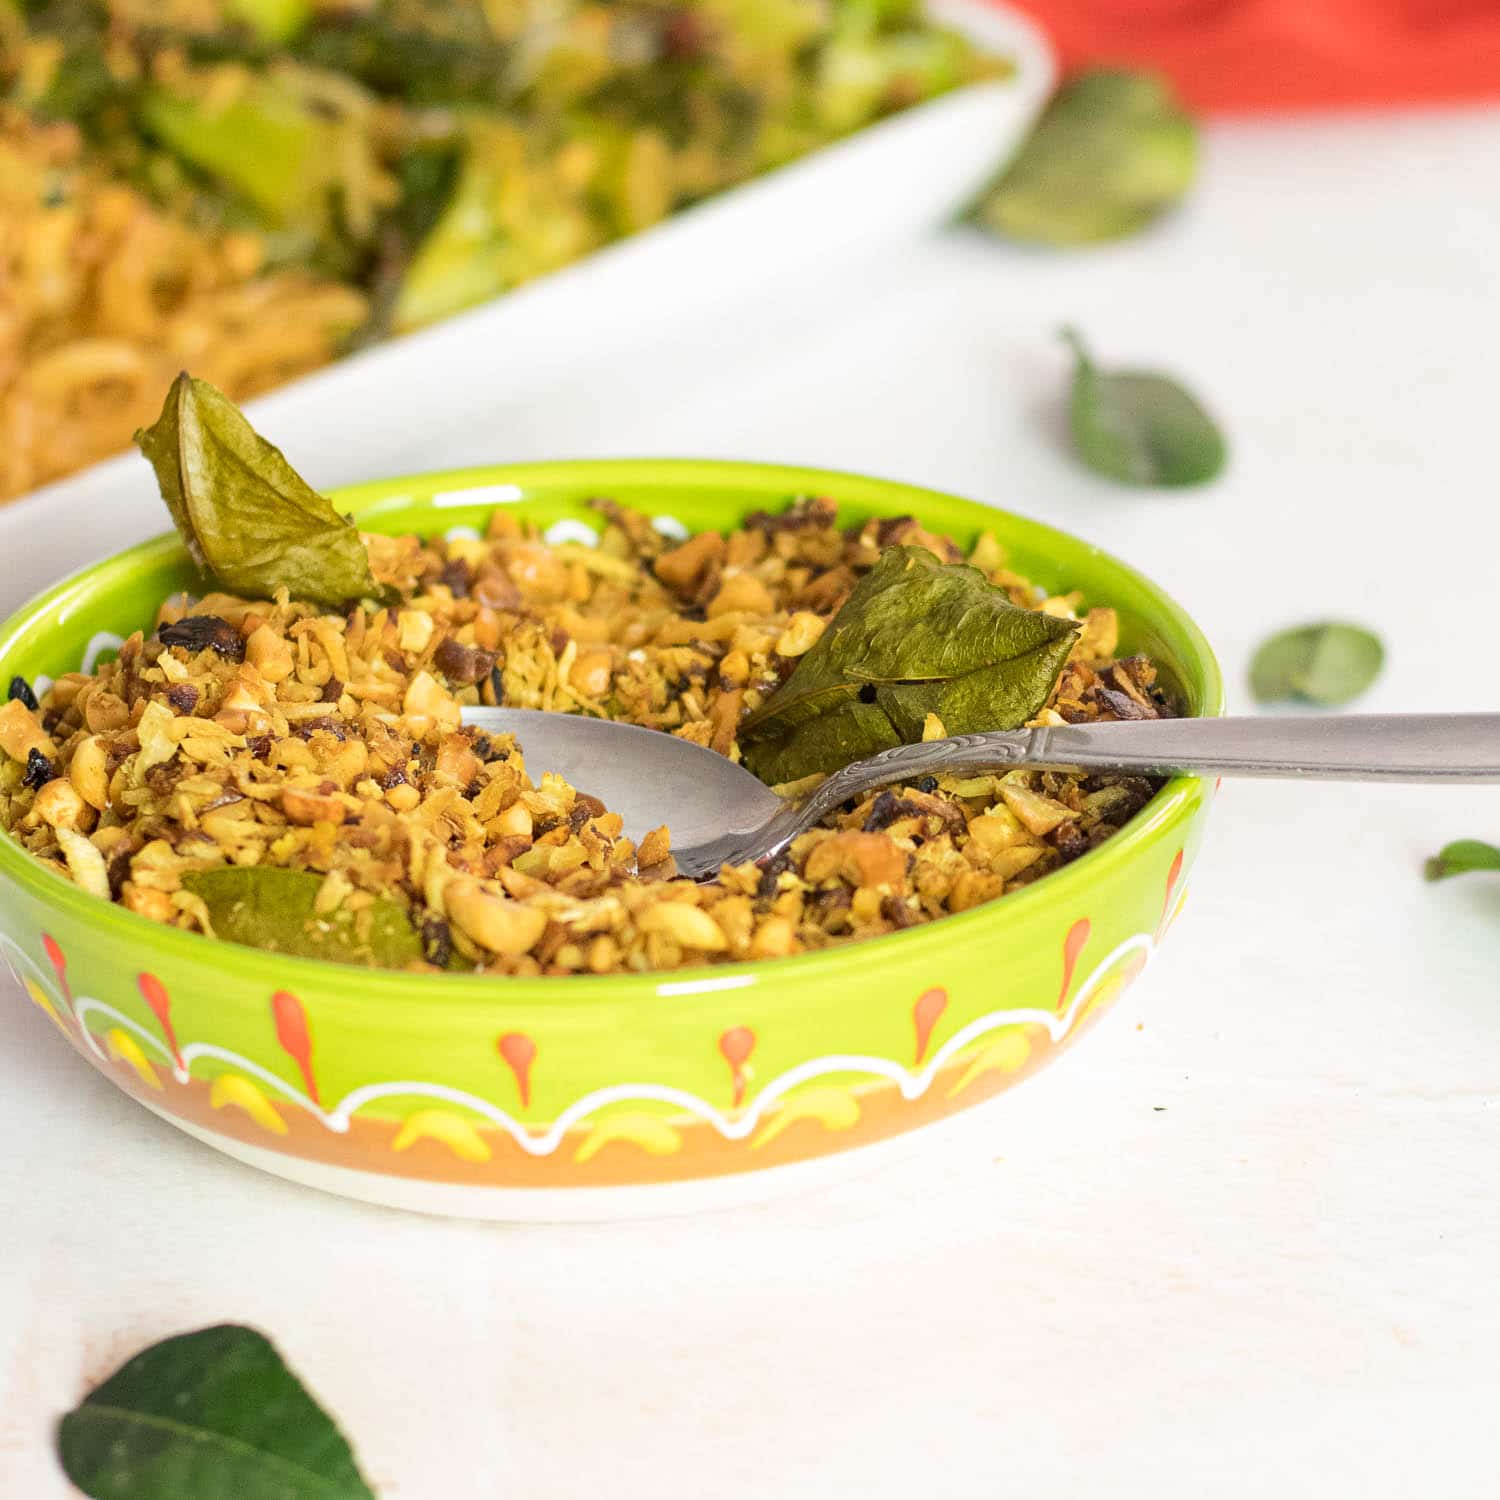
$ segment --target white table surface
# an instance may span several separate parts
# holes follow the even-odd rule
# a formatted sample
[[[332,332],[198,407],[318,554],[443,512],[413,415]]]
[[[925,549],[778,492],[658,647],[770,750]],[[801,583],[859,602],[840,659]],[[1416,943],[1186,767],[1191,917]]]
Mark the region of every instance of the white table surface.
[[[143,1342],[217,1320],[249,1320],[269,1332],[346,1425],[387,1500],[483,1497],[924,1496],[1301,1497],[1494,1496],[1500,1463],[1500,880],[1423,883],[1422,857],[1451,836],[1500,837],[1500,790],[1294,789],[1226,786],[1174,940],[1119,1014],[1061,1065],[993,1107],[947,1151],[928,1151],[815,1196],[696,1220],[526,1230],[423,1219],[316,1196],[232,1164],[155,1120],[79,1063],[31,1004],[0,1005],[0,1496],[44,1500],[68,1494],[49,1451],[54,1417]],[[1214,128],[1203,187],[1181,218],[1136,242],[1095,253],[1049,257],[953,236],[684,336],[664,310],[661,346],[496,415],[490,432],[430,437],[412,462],[664,451],[809,461],[906,477],[1031,511],[1138,561],[1192,609],[1217,645],[1240,703],[1247,651],[1264,632],[1314,614],[1346,614],[1379,628],[1391,655],[1369,709],[1499,708],[1500,511],[1496,487],[1500,114]],[[1055,412],[1065,364],[1052,332],[1065,319],[1088,331],[1100,356],[1181,371],[1222,414],[1234,444],[1231,473],[1210,491],[1156,498],[1097,482],[1065,455]]]

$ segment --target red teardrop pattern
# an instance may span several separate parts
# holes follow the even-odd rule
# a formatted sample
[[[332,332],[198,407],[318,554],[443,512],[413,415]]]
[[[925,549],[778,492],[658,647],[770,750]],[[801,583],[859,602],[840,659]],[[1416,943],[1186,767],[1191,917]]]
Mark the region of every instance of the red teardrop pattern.
[[[322,1104],[312,1065],[312,1043],[303,1006],[295,996],[285,991],[277,991],[272,995],[271,1004],[278,1042],[299,1067],[308,1094],[313,1103],[321,1108]]]
[[[73,997],[66,973],[67,962],[61,947],[50,934],[43,932],[41,936],[42,945],[47,958],[54,971],[70,1015],[74,1009]]]
[[[171,1018],[171,1001],[165,987],[157,977],[147,972],[140,972],[137,977],[137,984],[142,996],[155,1016],[167,1042],[176,1067],[180,1074],[186,1071]]]
[[[913,1017],[916,1036],[915,1064],[920,1066],[926,1055],[934,1027],[946,1008],[948,1001],[947,991],[939,986],[925,991],[913,1005]]]
[[[1068,995],[1071,988],[1078,960],[1089,938],[1091,931],[1091,920],[1085,917],[1078,920],[1068,929],[1063,946],[1063,970],[1061,987],[1056,1008],[1059,1015],[1065,1008]]]
[[[756,1036],[750,1028],[736,1027],[724,1031],[719,1040],[719,1049],[730,1066],[733,1085],[733,1106],[737,1109],[742,1105],[746,1087],[746,1077],[745,1066],[756,1045]]]
[[[1181,874],[1184,862],[1184,849],[1178,849],[1170,866],[1167,877],[1164,901],[1159,931],[1164,928],[1170,914],[1173,896]]]
[[[522,1107],[529,1107],[531,1096],[530,1071],[538,1049],[535,1043],[526,1033],[510,1032],[501,1036],[497,1043],[497,1052],[515,1076]]]

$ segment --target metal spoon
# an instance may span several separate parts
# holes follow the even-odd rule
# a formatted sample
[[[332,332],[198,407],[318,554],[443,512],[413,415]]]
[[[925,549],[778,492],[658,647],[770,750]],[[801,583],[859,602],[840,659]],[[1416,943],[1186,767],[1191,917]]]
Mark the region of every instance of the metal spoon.
[[[890,782],[930,775],[1032,766],[1065,769],[1371,781],[1500,783],[1500,714],[1206,718],[1112,722],[964,735],[894,748],[846,766],[801,800],[784,800],[744,769],[713,751],[661,732],[601,719],[529,710],[479,707],[463,709],[463,723],[491,733],[514,733],[535,779],[552,770],[621,815],[627,835],[635,839],[665,822],[679,873],[698,880],[715,875],[722,864],[765,860],[848,799]]]

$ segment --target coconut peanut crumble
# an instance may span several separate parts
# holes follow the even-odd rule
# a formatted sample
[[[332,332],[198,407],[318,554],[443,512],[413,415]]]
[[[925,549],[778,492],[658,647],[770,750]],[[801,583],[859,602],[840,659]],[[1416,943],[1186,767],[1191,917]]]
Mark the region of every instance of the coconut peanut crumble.
[[[519,975],[604,974],[786,955],[909,927],[992,900],[1041,877],[1110,837],[1156,790],[1145,778],[1023,771],[895,785],[846,808],[767,867],[727,867],[709,884],[676,879],[665,829],[630,843],[616,814],[541,766],[527,767],[517,744],[460,726],[461,705],[483,703],[612,717],[675,734],[738,760],[740,725],[793,671],[857,584],[893,545],[924,547],[944,561],[963,561],[959,548],[906,517],[840,528],[832,501],[816,498],[678,543],[658,533],[646,517],[601,499],[599,546],[547,542],[501,508],[483,540],[365,537],[374,578],[401,591],[400,605],[357,604],[341,615],[292,598],[175,597],[105,665],[62,677],[37,699],[19,678],[0,712],[0,826],[65,879],[154,921],[220,937],[204,873],[228,869],[309,872],[319,880],[304,922],[345,922],[353,961]],[[1170,715],[1147,659],[1118,659],[1114,611],[1088,610],[1039,724]],[[966,558],[1017,605],[1077,619],[1078,596],[1047,597],[1007,568],[1001,546],[985,534]],[[385,942],[392,903],[410,947]],[[299,952],[268,927],[258,945]]]

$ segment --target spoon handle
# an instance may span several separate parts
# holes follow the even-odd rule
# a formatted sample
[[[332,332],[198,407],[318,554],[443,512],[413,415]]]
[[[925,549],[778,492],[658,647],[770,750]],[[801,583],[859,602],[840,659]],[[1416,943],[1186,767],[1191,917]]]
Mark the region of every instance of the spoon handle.
[[[1373,781],[1500,783],[1500,714],[1412,715],[1371,716],[1305,715],[1281,717],[1193,718],[1112,722],[973,734],[894,748],[845,767],[822,784],[802,806],[803,817],[822,815],[848,798],[896,780],[1029,765],[1061,769],[1106,770],[1158,775],[1190,774]]]
[[[1163,774],[1187,772],[1221,775],[1373,781],[1500,782],[1500,714],[1411,714],[1368,716],[1319,715],[1153,720],[1052,727],[1031,731],[1025,763],[1109,767]]]

